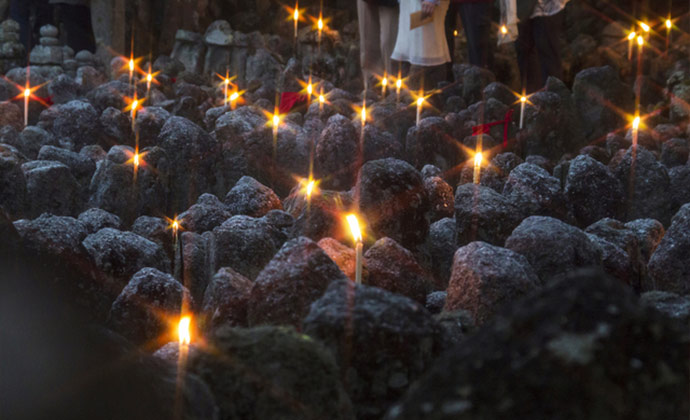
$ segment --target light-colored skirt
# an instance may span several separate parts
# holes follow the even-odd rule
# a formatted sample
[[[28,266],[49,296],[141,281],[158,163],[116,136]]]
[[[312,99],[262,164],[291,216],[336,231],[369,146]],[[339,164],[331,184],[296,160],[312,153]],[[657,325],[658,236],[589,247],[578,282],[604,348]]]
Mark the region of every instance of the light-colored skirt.
[[[398,61],[403,61],[420,66],[436,66],[446,63],[451,60],[445,33],[445,17],[449,7],[449,0],[442,0],[435,10],[433,22],[414,29],[410,31],[410,14],[422,10],[422,0],[401,0],[398,36],[395,48],[391,58]]]

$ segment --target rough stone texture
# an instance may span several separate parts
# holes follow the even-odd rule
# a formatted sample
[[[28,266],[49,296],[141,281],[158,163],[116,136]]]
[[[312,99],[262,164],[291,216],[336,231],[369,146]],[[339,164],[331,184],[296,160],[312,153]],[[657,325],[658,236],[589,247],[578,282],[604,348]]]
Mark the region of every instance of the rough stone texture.
[[[690,154],[690,149],[687,140],[680,138],[673,138],[663,143],[661,150],[660,162],[668,168],[685,165],[688,161],[688,157]]]
[[[670,191],[669,191],[671,202],[672,211],[675,211],[681,207],[684,203],[690,203],[690,188],[687,187],[690,185],[690,163],[689,165],[677,166],[669,170],[670,186]]]
[[[200,234],[193,232],[187,232],[183,231],[178,235],[179,239],[179,243],[174,253],[174,277],[188,289],[194,302],[198,305],[201,305],[205,291],[214,273],[213,260],[213,236],[211,232]],[[197,311],[197,305],[192,308]]]
[[[581,71],[576,75],[573,86],[573,99],[575,106],[581,117],[586,131],[586,137],[588,141],[603,139],[609,132],[614,131],[625,124],[620,111],[628,112],[632,110],[633,100],[633,90],[620,81],[615,70],[608,66],[603,67],[591,68]]]
[[[460,155],[459,148],[456,141],[451,135],[451,127],[445,120],[439,117],[431,117],[423,119],[420,123],[419,127],[415,126],[410,128],[407,134],[405,144],[406,160],[419,169],[428,164],[433,164],[443,171],[447,171],[453,168],[460,160]]]
[[[247,318],[250,326],[265,324],[301,326],[302,320],[309,311],[310,305],[322,295],[332,281],[343,280],[347,278],[338,267],[318,245],[306,237],[301,237],[286,242],[280,250],[260,273],[254,282],[248,304]]]
[[[271,260],[282,244],[276,239],[280,234],[275,228],[264,220],[241,215],[231,217],[218,227],[214,228],[216,267],[229,267],[252,280],[256,278],[265,265]]]
[[[428,199],[420,173],[407,163],[396,159],[389,158],[368,162],[362,166],[356,191],[359,191],[359,204],[361,213],[365,216],[367,224],[376,237],[390,237],[409,249],[414,249],[424,241],[427,235],[429,223],[426,217],[429,207]]]
[[[37,157],[40,160],[48,160],[60,162],[68,167],[73,175],[83,188],[88,186],[96,169],[96,164],[89,158],[80,154],[61,148],[50,145],[46,145],[41,148]]]
[[[136,125],[140,138],[140,148],[157,145],[157,140],[161,130],[171,115],[168,111],[163,108],[156,106],[148,106],[136,114]]]
[[[338,190],[347,190],[355,183],[356,171],[356,161],[359,154],[359,142],[355,128],[350,120],[341,115],[336,115],[328,119],[326,127],[321,134],[315,149],[315,177],[324,180],[323,188]]]
[[[338,192],[319,189],[318,193],[312,196],[310,201],[307,200],[301,187],[298,191],[293,191],[284,203],[286,209],[295,219],[291,236],[305,236],[315,240],[319,240],[325,237],[344,239],[350,234],[349,229],[343,222],[342,213],[352,206],[352,195],[348,192]]]
[[[620,216],[625,197],[621,183],[606,166],[590,157],[585,155],[581,155],[570,161],[564,192],[567,199],[570,213],[579,226],[587,226],[605,217],[616,217]]]
[[[438,314],[442,312],[446,302],[447,295],[447,291],[435,291],[426,296],[426,300],[425,307],[430,313],[434,315]]]
[[[496,419],[591,419],[595,412],[597,418],[611,420],[623,418],[635,419],[682,418],[690,407],[687,396],[689,363],[686,349],[690,340],[687,331],[641,305],[633,293],[618,282],[598,273],[580,272],[551,285],[516,304],[512,309],[498,316],[494,322],[459,344],[439,359],[425,376],[396,404],[389,409],[386,420],[421,419],[457,420],[487,418]],[[570,377],[577,371],[577,380],[563,380]]]
[[[366,284],[384,289],[410,298],[423,305],[426,301],[426,297],[433,287],[433,282],[426,272],[420,267],[412,253],[390,238],[381,238],[364,254],[364,260],[369,274]]]
[[[24,128],[18,139],[18,144],[14,145],[26,156],[32,159],[36,159],[42,147],[47,145],[54,146],[58,145],[57,139],[45,130],[35,126],[29,126]],[[52,159],[40,158],[44,160],[55,160],[57,159]]]
[[[435,176],[433,177],[424,177],[424,185],[430,204],[429,221],[432,223],[446,217],[452,217],[454,214],[454,195],[452,187],[440,177]]]
[[[447,291],[447,296],[444,310],[451,311],[462,309],[469,311],[476,325],[483,324],[493,317],[499,309],[538,288],[542,284],[525,257],[508,249],[498,247],[482,242],[473,242],[457,250],[454,257],[452,272]]]
[[[349,247],[338,241],[330,237],[326,237],[318,241],[318,245],[351,281],[355,281],[356,277],[356,252],[353,248]],[[368,285],[368,272],[365,261],[363,261],[362,274],[362,282]]]
[[[525,256],[543,283],[553,282],[557,276],[561,276],[579,267],[600,266],[600,255],[582,230],[553,218],[540,216],[532,216],[522,221],[506,241],[505,247]]]
[[[121,221],[119,217],[104,210],[96,208],[92,208],[83,212],[78,216],[78,220],[83,223],[84,226],[89,234],[95,233],[104,228],[109,227],[107,228],[120,229],[121,227]]]
[[[131,118],[128,114],[118,109],[112,107],[108,107],[100,114],[99,122],[102,129],[102,137],[100,143],[106,150],[113,146],[120,144],[128,145],[134,147],[135,143],[132,130]],[[140,148],[148,145],[147,143],[139,142]]]
[[[174,319],[179,318],[184,299],[188,303],[191,298],[187,289],[170,275],[153,268],[141,268],[131,279],[114,302],[110,311],[109,326],[114,330],[138,345],[149,344],[153,342],[161,344],[177,339],[177,331],[171,329],[166,318]]]
[[[402,395],[411,383],[423,373],[441,350],[442,328],[422,306],[411,299],[391,293],[381,289],[342,281],[333,282],[323,297],[314,303],[304,322],[304,333],[321,340],[335,354],[343,381],[352,400],[358,419],[379,419],[388,406]]]
[[[4,209],[10,216],[18,217],[23,213],[25,208],[26,188],[26,179],[21,168],[23,160],[17,149],[9,145],[0,143],[0,207]]]
[[[245,215],[253,217],[262,217],[271,210],[282,210],[282,205],[280,200],[276,194],[268,187],[262,184],[250,176],[243,176],[226,195],[224,201],[231,215]]]
[[[643,259],[638,238],[634,231],[617,220],[608,218],[604,218],[586,228],[585,232],[589,234],[595,235],[605,241],[609,242],[622,250],[627,256],[626,261],[621,265],[623,272],[620,270],[613,276],[618,278],[631,286],[637,291],[641,290],[646,274],[646,260]],[[606,254],[603,259],[606,268]]]
[[[22,167],[26,181],[26,198],[28,206],[27,213],[29,217],[34,218],[45,212],[57,215],[72,215],[81,208],[80,191],[78,183],[67,166],[59,162],[51,161],[37,160],[24,163]]]
[[[686,295],[683,296],[673,293],[658,291],[653,291],[642,294],[640,297],[641,303],[655,309],[670,318],[680,321],[683,325],[687,325],[690,320],[690,296]]]
[[[682,294],[690,294],[690,203],[683,206],[673,218],[671,225],[650,259],[648,267],[652,290],[658,290]]]
[[[653,154],[642,147],[638,147],[635,160],[633,157],[633,151],[632,146],[625,154],[620,162],[613,169],[614,174],[619,180],[623,188],[627,203],[625,211],[625,220],[628,221],[643,218],[650,218],[658,220],[667,225],[670,220],[670,198],[668,192],[670,182],[667,169],[662,164],[658,162]]]
[[[369,124],[364,127],[363,150],[363,162],[386,158],[392,158],[403,159],[403,154],[402,145],[398,142],[390,132],[384,131],[373,124]]]
[[[662,224],[658,221],[651,219],[638,219],[625,224],[625,227],[629,228],[637,237],[641,255],[645,264],[647,263],[663,238],[665,234],[665,230]]]
[[[171,223],[165,219],[149,216],[140,216],[133,222],[131,229],[132,232],[149,240],[161,246],[169,257],[174,261],[173,250],[173,235]]]
[[[230,268],[223,267],[214,275],[206,289],[203,298],[202,312],[205,318],[205,329],[210,330],[216,329],[223,325],[234,326],[247,326],[247,305],[251,291],[252,286],[252,282],[245,277]]]
[[[430,256],[430,270],[434,277],[434,281],[437,289],[446,289],[449,281],[454,254],[457,248],[456,241],[456,221],[452,218],[444,218],[434,223],[430,226],[429,235],[425,244],[426,253]]]
[[[220,408],[222,419],[235,419],[258,420],[277,418],[288,420],[317,419],[354,420],[351,403],[338,377],[337,366],[331,354],[320,344],[308,337],[286,328],[261,327],[250,329],[224,328],[217,331],[210,339],[214,352],[199,352],[190,356],[189,369],[208,383]]]
[[[564,219],[566,215],[566,201],[560,186],[560,182],[543,169],[530,163],[523,163],[511,171],[504,186],[503,195],[515,205],[524,216],[536,215],[549,216]]]
[[[455,217],[457,233],[457,245],[461,246],[474,241],[482,241],[502,247],[507,238],[522,219],[518,208],[505,197],[488,187],[466,184],[458,187],[455,196]]]
[[[57,113],[52,126],[52,132],[62,143],[66,138],[74,146],[74,150],[79,150],[85,145],[98,143],[99,127],[95,122],[99,120],[99,115],[96,110],[90,103],[79,100],[75,100],[62,105],[52,107]]]
[[[218,142],[197,125],[182,117],[171,117],[165,123],[158,137],[159,144],[166,152],[166,166],[162,169],[167,172],[167,184],[169,188],[168,205],[172,213],[179,212],[189,207],[203,192],[213,192],[212,187],[215,183],[213,167],[220,151],[220,146]]]
[[[100,271],[104,281],[103,288],[105,293],[111,293],[118,294],[136,272],[145,267],[155,268],[164,272],[170,272],[170,261],[165,254],[161,246],[131,232],[123,232],[110,228],[105,228],[95,233],[89,235],[83,240],[82,244],[94,265],[96,269]]]
[[[228,209],[215,195],[209,194],[202,194],[198,199],[196,204],[192,206],[186,211],[180,214],[178,218],[183,229],[198,233],[209,231],[220,225],[226,220],[230,218],[233,214]]]
[[[23,113],[19,106],[13,103],[9,102],[2,102],[0,105],[0,126],[10,126],[19,131],[23,129],[24,123],[24,118]]]

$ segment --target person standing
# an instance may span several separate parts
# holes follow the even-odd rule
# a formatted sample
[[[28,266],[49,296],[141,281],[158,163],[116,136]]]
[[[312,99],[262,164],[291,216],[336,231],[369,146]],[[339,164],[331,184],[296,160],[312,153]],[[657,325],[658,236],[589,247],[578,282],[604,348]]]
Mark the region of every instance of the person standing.
[[[517,55],[523,89],[530,93],[542,88],[550,75],[563,80],[563,69],[560,51],[560,43],[563,30],[563,10],[569,0],[521,0],[517,2],[518,34],[516,45]]]
[[[370,78],[375,75],[391,74],[393,70],[391,56],[396,42],[398,31],[398,25],[399,9],[397,0],[357,0],[360,42],[360,57],[365,89],[367,89]]]
[[[445,80],[446,74],[446,65],[451,59],[448,45],[445,34],[445,17],[449,7],[449,0],[400,0],[400,15],[397,41],[392,56],[393,60],[411,63],[408,86],[414,90],[423,89],[427,90],[435,89],[438,82]],[[432,16],[434,21],[410,30],[411,13],[421,12],[426,16]]]
[[[38,36],[40,27],[49,24],[53,23],[53,12],[52,8],[47,0],[12,0],[10,4],[10,18],[16,21],[20,26],[20,41],[24,46],[27,53],[37,44]],[[32,24],[32,11],[35,17]]]
[[[492,0],[451,0],[445,23],[447,41],[450,47],[451,61],[448,67],[449,80],[453,80],[452,73],[452,65],[455,60],[454,35],[456,28],[456,19],[458,14],[460,14],[462,24],[468,44],[468,56],[470,65],[486,68],[490,68],[492,64],[491,59],[490,33],[491,27],[491,10]]]
[[[93,53],[96,48],[95,41],[91,19],[91,13],[88,0],[50,0],[50,4],[55,4],[58,9],[59,18],[63,25],[67,45],[76,52],[87,50]]]

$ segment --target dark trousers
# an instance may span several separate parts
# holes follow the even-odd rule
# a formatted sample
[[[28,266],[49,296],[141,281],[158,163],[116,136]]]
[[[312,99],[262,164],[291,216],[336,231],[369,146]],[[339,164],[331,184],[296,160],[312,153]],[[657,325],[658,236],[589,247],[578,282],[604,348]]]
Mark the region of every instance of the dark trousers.
[[[87,50],[94,53],[96,48],[91,19],[91,12],[89,6],[77,5],[60,4],[58,10],[60,20],[63,24],[64,33],[67,45],[74,50],[75,53],[83,50]]]
[[[452,78],[452,64],[455,60],[454,35],[454,31],[456,28],[456,17],[459,12],[462,24],[468,44],[469,63],[479,67],[490,68],[492,63],[491,56],[490,36],[491,24],[491,3],[487,2],[472,2],[470,3],[451,3],[447,14],[445,23],[447,40],[450,47],[451,61],[449,68],[450,81]]]
[[[25,47],[27,54],[38,42],[39,30],[41,26],[53,23],[53,11],[52,7],[47,0],[12,0],[10,4],[10,18],[16,21],[20,26],[20,41]],[[32,13],[35,18],[32,20]]]
[[[563,27],[563,11],[555,15],[528,19],[518,25],[518,38],[515,44],[522,83],[522,87],[529,93],[537,91],[544,86],[548,77],[552,76],[563,80],[563,70],[559,48]]]

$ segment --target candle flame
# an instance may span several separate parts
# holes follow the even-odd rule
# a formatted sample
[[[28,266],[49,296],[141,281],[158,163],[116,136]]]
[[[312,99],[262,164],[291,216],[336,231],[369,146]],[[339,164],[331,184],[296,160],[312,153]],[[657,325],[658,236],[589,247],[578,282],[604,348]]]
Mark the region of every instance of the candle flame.
[[[132,59],[130,59],[128,65],[129,65],[129,69],[130,71],[134,71],[135,63],[136,62]]]
[[[650,30],[650,26],[646,23],[642,22],[641,21],[640,26],[645,32],[649,32]]]
[[[293,13],[293,19],[296,21],[300,20],[299,19],[299,9],[297,8],[296,7]]]
[[[382,79],[382,86],[387,86],[388,82],[387,76],[384,76]]]
[[[643,46],[644,44],[644,38],[642,36],[638,36],[637,38],[637,42],[639,46]]]
[[[230,97],[230,100],[233,101],[237,100],[239,97],[239,93],[237,92],[233,92]]]
[[[132,111],[136,111],[139,105],[139,101],[136,99],[132,101],[131,107]]]
[[[280,124],[280,116],[278,115],[274,115],[273,118],[273,125],[274,127],[278,127]]]
[[[135,153],[133,157],[133,163],[137,168],[139,165],[139,154],[137,153]]]
[[[30,88],[26,88],[23,93],[25,98],[29,98],[31,95],[31,90]]]
[[[417,106],[420,107],[423,105],[425,100],[424,97],[419,97],[417,100]]]
[[[362,242],[362,236],[357,216],[354,214],[350,214],[345,217],[349,225],[353,238],[357,242]]]
[[[319,98],[319,101],[322,105],[325,101],[325,98],[323,94],[320,94],[318,100]]]
[[[178,326],[178,337],[180,345],[190,345],[191,341],[191,335],[190,331],[191,317],[189,316],[185,316],[180,319]]]
[[[502,25],[500,29],[501,33],[504,35],[506,35],[508,33],[508,29],[506,25]]]
[[[324,26],[324,23],[322,18],[320,17],[317,23],[317,26],[319,31],[323,30]]]
[[[399,89],[402,87],[402,79],[398,78],[396,81],[396,88]]]
[[[527,101],[527,97],[525,96],[521,96],[520,100],[522,103],[526,103]]]
[[[668,18],[665,22],[666,27],[669,29],[673,28],[672,27],[672,21],[669,19]]]
[[[637,130],[639,129],[640,121],[640,116],[636,116],[633,120],[632,125],[633,130]]]
[[[308,95],[310,95],[311,96],[313,92],[313,86],[310,82],[307,87],[307,91]]]
[[[306,194],[308,198],[311,198],[311,196],[313,192],[315,184],[315,181],[313,180],[309,180],[309,181],[306,188]]]
[[[481,165],[483,160],[483,156],[481,152],[477,152],[475,155],[474,159],[474,163],[476,167],[482,166]]]
[[[632,41],[633,40],[634,40],[637,35],[635,31],[632,31],[628,36],[628,40]]]
[[[363,125],[366,121],[367,117],[366,109],[366,105],[364,105],[361,110],[361,113],[360,117]]]
[[[151,82],[153,78],[152,74],[150,73],[148,73],[146,78],[147,80],[147,82]]]
[[[454,37],[457,37],[458,35],[458,31],[456,30],[455,29],[453,33]]]
[[[173,232],[176,234],[179,229],[179,224],[177,220],[173,220],[172,225]]]

